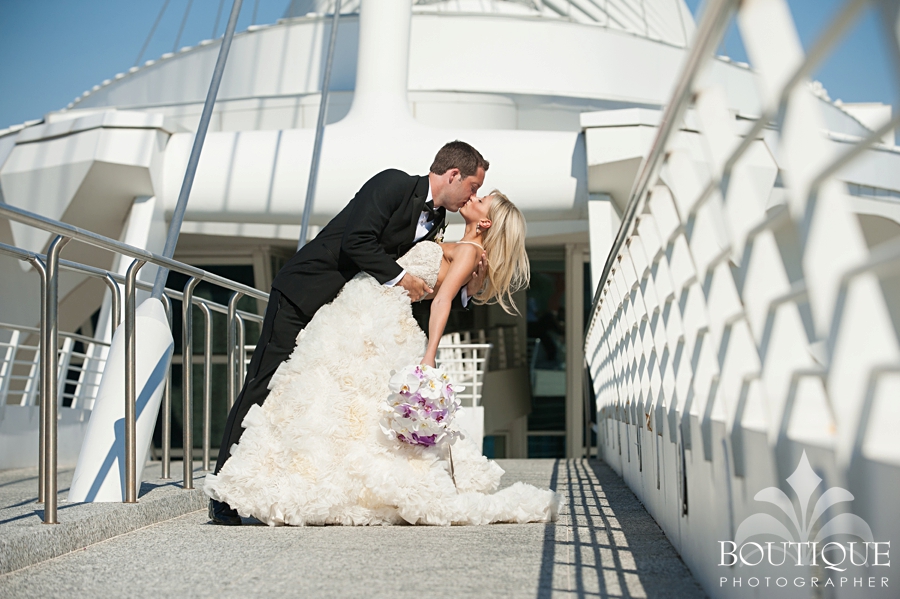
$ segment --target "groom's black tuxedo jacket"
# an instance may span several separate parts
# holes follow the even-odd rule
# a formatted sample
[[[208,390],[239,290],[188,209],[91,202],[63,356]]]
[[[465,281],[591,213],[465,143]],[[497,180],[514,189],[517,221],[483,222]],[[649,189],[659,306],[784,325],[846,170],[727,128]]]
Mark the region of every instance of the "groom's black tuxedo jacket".
[[[390,169],[376,175],[366,182],[344,209],[321,230],[316,237],[297,252],[278,273],[271,285],[310,317],[323,305],[333,300],[346,282],[362,270],[368,273],[382,284],[398,276],[403,271],[395,260],[413,246],[418,220],[423,210],[428,191],[428,176],[410,176],[400,170]],[[433,239],[444,223],[438,221],[423,241]]]

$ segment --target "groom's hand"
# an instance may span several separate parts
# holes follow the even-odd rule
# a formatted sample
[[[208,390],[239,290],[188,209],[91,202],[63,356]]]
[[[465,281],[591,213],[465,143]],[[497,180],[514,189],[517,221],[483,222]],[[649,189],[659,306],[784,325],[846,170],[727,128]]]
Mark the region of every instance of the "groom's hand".
[[[408,273],[405,273],[401,280],[397,283],[407,291],[412,302],[417,302],[433,291],[425,282],[424,280]]]

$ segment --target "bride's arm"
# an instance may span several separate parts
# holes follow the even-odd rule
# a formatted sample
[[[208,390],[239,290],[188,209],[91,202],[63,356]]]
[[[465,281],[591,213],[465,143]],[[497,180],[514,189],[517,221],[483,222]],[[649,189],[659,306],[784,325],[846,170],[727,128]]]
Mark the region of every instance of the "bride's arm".
[[[473,271],[481,253],[472,245],[460,245],[455,248],[453,260],[445,277],[432,302],[430,314],[427,349],[422,363],[434,366],[439,342],[447,322],[453,300],[472,275]]]

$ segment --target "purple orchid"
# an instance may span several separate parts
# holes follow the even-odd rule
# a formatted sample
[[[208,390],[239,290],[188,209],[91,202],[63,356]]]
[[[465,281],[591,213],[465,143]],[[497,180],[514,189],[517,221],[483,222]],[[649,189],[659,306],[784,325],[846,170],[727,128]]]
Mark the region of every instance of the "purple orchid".
[[[452,442],[461,433],[454,425],[454,415],[461,404],[455,394],[461,388],[453,385],[447,375],[441,369],[428,367],[424,365],[415,365],[392,373],[389,386],[392,393],[387,399],[381,426],[383,431],[389,438],[413,445],[431,447],[446,439]]]

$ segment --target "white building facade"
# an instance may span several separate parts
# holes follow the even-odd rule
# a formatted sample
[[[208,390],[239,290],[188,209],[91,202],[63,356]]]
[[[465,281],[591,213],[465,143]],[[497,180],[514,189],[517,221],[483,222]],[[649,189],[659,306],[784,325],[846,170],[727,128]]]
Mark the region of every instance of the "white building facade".
[[[588,334],[588,385],[585,376],[585,333],[591,303],[642,165],[648,155],[694,39],[695,23],[683,0],[522,0],[366,1],[344,3],[339,25],[320,172],[311,219],[313,233],[341,209],[368,177],[387,167],[425,174],[438,147],[455,138],[472,143],[491,163],[484,189],[500,188],[525,212],[534,286],[520,298],[525,318],[509,318],[493,309],[478,309],[465,326],[492,332],[496,363],[484,386],[485,430],[493,454],[504,457],[580,457],[594,421],[602,457],[613,448],[606,419],[612,374],[599,367]],[[306,192],[331,19],[329,2],[293,0],[280,21],[236,34],[188,206],[176,258],[191,264],[243,268],[249,283],[267,290],[280,263],[295,250]],[[220,41],[208,40],[111,77],[42,121],[0,131],[0,190],[2,201],[158,252],[178,194]],[[900,237],[900,154],[890,134],[837,174],[848,190],[847,206],[868,249]],[[719,57],[708,62],[696,87],[716,89],[717,126],[745,133],[767,108],[756,72],[746,65]],[[821,115],[825,146],[839,154],[890,118],[889,107],[839,105],[803,85],[810,109]],[[60,328],[108,339],[109,302],[102,284],[67,272],[61,279]],[[764,189],[769,208],[785,203],[785,155],[777,127],[764,127],[748,152],[745,184]],[[0,257],[0,276],[5,280],[0,323],[37,326],[37,276],[13,260]],[[708,172],[709,124],[705,112],[692,107],[679,127],[680,168]],[[0,220],[0,242],[45,253],[50,236]],[[81,245],[64,257],[122,271],[101,253]],[[660,180],[674,188],[683,174],[670,164]],[[645,474],[625,474],[632,485],[646,485]],[[461,225],[452,219],[448,238],[461,234]],[[655,419],[633,412],[627,422]]]

